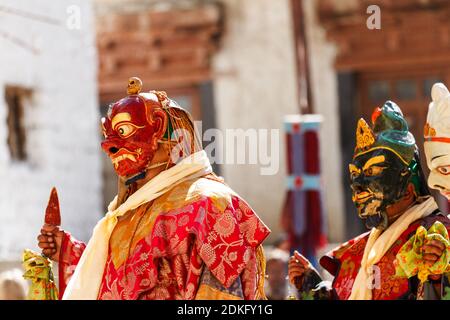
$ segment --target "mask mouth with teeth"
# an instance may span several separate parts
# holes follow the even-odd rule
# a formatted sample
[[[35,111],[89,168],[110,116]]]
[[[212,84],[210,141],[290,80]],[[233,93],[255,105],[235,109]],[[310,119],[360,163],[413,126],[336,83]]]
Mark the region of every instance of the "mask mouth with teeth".
[[[157,91],[151,91],[147,93],[141,93],[142,83],[140,79],[134,77],[129,79],[127,91],[128,96],[112,104],[107,115],[101,121],[104,140],[101,144],[103,150],[110,158],[116,172],[120,177],[125,178],[126,185],[144,177],[147,170],[154,167],[164,165],[168,166],[171,159],[154,165],[152,161],[161,143],[169,143],[169,149],[171,142],[175,144],[182,138],[174,134],[179,131],[187,132],[192,143],[184,153],[188,155],[200,148],[197,140],[191,138],[196,136],[192,120],[188,112],[180,107],[173,101],[168,98],[165,92]]]
[[[388,209],[403,199],[411,190],[410,186],[412,183],[415,196],[423,193],[423,175],[420,168],[415,140],[411,133],[400,109],[395,103],[388,101],[380,108],[376,108],[372,116],[372,129],[363,118],[359,120],[356,132],[356,146],[353,159],[349,166],[352,195],[352,199],[357,209],[358,215],[365,223],[368,228],[386,229],[389,225],[390,218]]]

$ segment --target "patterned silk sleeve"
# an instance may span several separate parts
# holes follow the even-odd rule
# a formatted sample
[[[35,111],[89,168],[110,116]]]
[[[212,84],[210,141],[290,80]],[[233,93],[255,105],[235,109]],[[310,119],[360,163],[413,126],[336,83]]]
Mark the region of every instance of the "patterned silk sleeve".
[[[266,259],[263,257],[258,257],[257,253],[258,249],[256,248],[252,248],[250,256],[249,261],[245,267],[240,277],[241,279],[244,297],[246,300],[265,299],[265,294],[263,298],[260,293],[258,296],[258,290],[265,290],[259,287],[260,285],[261,270],[259,270],[258,266],[261,265],[261,259]],[[261,245],[259,249],[263,250],[262,249]]]
[[[258,288],[258,281],[257,276],[258,270],[256,253],[252,249],[252,253],[246,266],[240,275],[227,289],[220,281],[216,279],[206,265],[201,277],[198,291],[196,297],[197,300],[251,300],[255,299]]]
[[[60,252],[60,256],[58,265],[59,285],[59,298],[61,299],[68,283],[75,270],[76,266],[77,265],[86,246],[85,243],[74,238],[70,233],[65,231],[61,246]]]

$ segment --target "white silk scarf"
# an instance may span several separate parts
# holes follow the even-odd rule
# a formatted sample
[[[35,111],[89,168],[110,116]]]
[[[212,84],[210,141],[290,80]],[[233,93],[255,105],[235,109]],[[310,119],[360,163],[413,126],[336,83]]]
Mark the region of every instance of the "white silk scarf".
[[[349,300],[372,300],[372,283],[369,276],[373,273],[373,266],[378,263],[388,250],[407,228],[414,222],[429,215],[438,208],[434,198],[430,196],[425,201],[410,208],[403,214],[391,225],[384,231],[374,228],[371,231],[365,247],[360,269],[354,282],[352,287],[352,291]]]

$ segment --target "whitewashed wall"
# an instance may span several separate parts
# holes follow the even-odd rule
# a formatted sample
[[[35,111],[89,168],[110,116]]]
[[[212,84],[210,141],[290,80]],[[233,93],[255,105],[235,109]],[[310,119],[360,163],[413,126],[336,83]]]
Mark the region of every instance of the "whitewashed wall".
[[[16,13],[0,11],[0,125],[0,231],[0,260],[20,260],[23,248],[37,249],[36,238],[43,222],[44,213],[51,187],[56,186],[59,192],[63,226],[80,239],[88,240],[95,222],[101,217],[101,172],[99,138],[99,118],[97,102],[97,81],[96,77],[97,63],[94,23],[91,2],[86,0],[28,0],[22,1],[2,0],[2,8],[11,8]],[[7,130],[6,123],[7,111],[4,93],[5,85],[17,85],[34,90],[32,99],[25,104],[26,148],[29,160],[18,163],[11,160],[7,144]],[[69,30],[66,23],[72,12],[66,11],[72,4],[80,8],[80,29]],[[50,17],[56,24],[38,20],[41,16]],[[13,37],[25,45],[18,44]]]
[[[221,48],[214,61],[214,71],[216,75],[214,82],[215,103],[218,128],[223,130],[237,128],[246,130],[250,128],[280,129],[279,171],[276,175],[264,176],[260,174],[260,166],[231,164],[223,166],[223,174],[226,180],[255,210],[272,230],[275,236],[279,231],[280,215],[285,194],[285,177],[286,171],[284,137],[282,129],[283,125],[283,116],[287,114],[298,113],[298,100],[296,86],[296,70],[293,29],[290,9],[288,0],[224,0],[226,25]]]
[[[317,7],[318,1],[314,0],[303,0],[304,8],[306,33],[308,44],[308,53],[310,68],[311,86],[313,99],[313,103],[315,112],[321,114],[325,120],[322,125],[320,142],[321,148],[321,165],[325,188],[324,192],[325,204],[325,209],[328,215],[328,227],[329,240],[332,242],[340,242],[345,241],[345,220],[342,178],[342,174],[348,174],[341,171],[341,148],[339,114],[337,83],[337,76],[334,67],[334,62],[336,55],[336,47],[326,39],[326,35],[325,30],[319,25],[317,14]]]

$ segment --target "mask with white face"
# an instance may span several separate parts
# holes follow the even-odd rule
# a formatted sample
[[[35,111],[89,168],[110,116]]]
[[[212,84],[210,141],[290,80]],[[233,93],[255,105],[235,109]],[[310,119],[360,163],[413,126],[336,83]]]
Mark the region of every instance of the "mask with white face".
[[[428,180],[428,187],[439,190],[441,194],[450,200],[450,92],[443,83],[437,83],[433,85],[431,94],[432,98],[432,102],[430,103],[427,117],[427,121],[424,128],[424,147],[427,163],[430,170],[430,174]]]

